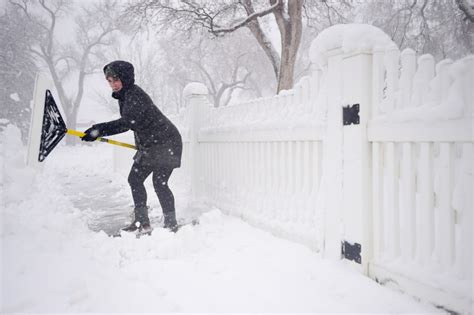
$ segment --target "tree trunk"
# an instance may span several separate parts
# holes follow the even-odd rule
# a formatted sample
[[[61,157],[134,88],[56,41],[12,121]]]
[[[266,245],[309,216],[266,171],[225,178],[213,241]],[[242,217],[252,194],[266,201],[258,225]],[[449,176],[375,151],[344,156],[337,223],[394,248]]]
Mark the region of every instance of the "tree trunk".
[[[77,130],[77,118],[79,106],[74,106],[74,104],[69,104],[68,108],[69,110],[65,112],[66,116],[67,128],[73,130]],[[75,136],[67,136],[66,139],[66,144],[69,145],[76,145],[78,142],[79,138]]]
[[[285,17],[283,5],[279,6],[274,12],[275,17],[281,36],[281,60],[278,81],[277,93],[283,90],[292,89],[294,84],[294,71],[297,53],[300,45],[302,32],[302,10],[303,0],[294,0],[288,2],[288,17]],[[277,0],[271,0],[272,3]]]
[[[68,117],[68,129],[75,130],[77,130],[77,113],[76,115],[72,115]],[[66,144],[69,145],[75,145],[79,143],[79,138],[75,136],[67,135],[66,138]]]
[[[294,72],[296,61],[297,53],[301,38],[301,29],[298,34],[292,34],[289,36],[284,36],[284,42],[282,37],[282,55],[280,68],[280,72],[278,80],[278,91],[292,89],[294,85]]]
[[[266,35],[263,31],[257,19],[250,22],[245,26],[247,26],[270,61],[274,72],[276,81],[278,81],[279,73],[279,68],[281,60],[270,39]],[[244,0],[243,3],[245,9],[247,13],[247,15],[251,15],[255,13],[254,6],[253,8],[252,0]]]
[[[278,55],[271,42],[268,38],[263,32],[259,25],[254,20],[247,25],[253,35],[264,52],[269,59],[271,63],[275,78],[278,82],[279,72],[279,68],[281,61]]]
[[[294,75],[295,59],[292,55],[292,53],[287,45],[282,45],[282,55],[277,90],[278,94],[282,90],[288,90],[293,88],[294,82]]]

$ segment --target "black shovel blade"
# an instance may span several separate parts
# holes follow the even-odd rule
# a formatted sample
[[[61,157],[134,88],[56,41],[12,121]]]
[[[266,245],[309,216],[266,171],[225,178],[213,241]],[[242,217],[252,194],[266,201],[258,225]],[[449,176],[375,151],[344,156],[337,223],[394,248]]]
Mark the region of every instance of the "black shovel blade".
[[[40,163],[45,160],[45,159],[66,134],[67,130],[66,125],[61,115],[52,95],[50,90],[46,90],[44,111],[42,129],[40,148],[38,159]]]

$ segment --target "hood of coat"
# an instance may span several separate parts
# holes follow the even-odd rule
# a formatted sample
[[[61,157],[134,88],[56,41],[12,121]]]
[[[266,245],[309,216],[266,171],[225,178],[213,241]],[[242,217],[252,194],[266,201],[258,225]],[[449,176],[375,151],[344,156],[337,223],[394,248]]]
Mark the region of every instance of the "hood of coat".
[[[126,61],[116,60],[106,65],[103,69],[104,73],[107,77],[111,76],[115,78],[119,78],[121,81],[124,88],[128,88],[134,85],[135,81],[134,76],[134,68],[132,64]]]

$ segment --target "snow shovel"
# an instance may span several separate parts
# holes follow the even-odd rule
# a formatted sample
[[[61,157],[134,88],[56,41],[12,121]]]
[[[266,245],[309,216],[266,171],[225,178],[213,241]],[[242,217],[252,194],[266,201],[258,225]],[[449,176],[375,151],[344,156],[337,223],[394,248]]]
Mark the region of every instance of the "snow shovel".
[[[42,127],[41,138],[38,160],[40,162],[44,161],[45,159],[66,134],[81,137],[85,135],[85,133],[79,131],[68,129],[61,115],[50,90],[46,90],[44,111]],[[109,139],[99,137],[97,140],[103,142],[133,149],[137,148],[133,145]]]

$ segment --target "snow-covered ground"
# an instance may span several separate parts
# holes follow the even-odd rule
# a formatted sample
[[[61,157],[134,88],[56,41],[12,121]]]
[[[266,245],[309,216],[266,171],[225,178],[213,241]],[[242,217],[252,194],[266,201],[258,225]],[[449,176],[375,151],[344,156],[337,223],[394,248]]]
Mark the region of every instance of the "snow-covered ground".
[[[429,305],[420,303],[410,297],[382,286],[352,270],[343,263],[325,260],[304,246],[281,239],[251,226],[239,219],[227,216],[213,208],[196,209],[186,206],[188,199],[182,174],[178,171],[172,182],[176,196],[178,215],[184,217],[199,214],[200,225],[184,226],[176,235],[156,226],[161,208],[150,185],[148,192],[155,229],[152,235],[137,239],[131,234],[116,239],[96,230],[126,223],[131,207],[131,200],[126,179],[112,173],[112,147],[101,143],[71,147],[60,146],[47,158],[42,172],[33,172],[23,166],[24,149],[19,142],[19,131],[10,126],[0,137],[2,159],[1,188],[2,192],[1,225],[1,313],[30,312],[206,312],[391,312],[431,313],[440,311]]]

